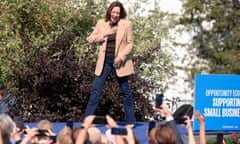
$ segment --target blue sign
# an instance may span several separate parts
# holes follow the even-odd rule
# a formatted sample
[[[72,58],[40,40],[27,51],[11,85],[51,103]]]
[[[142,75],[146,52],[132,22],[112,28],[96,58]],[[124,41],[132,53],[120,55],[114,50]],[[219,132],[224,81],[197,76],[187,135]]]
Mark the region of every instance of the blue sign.
[[[213,131],[217,131],[221,130],[226,131],[231,131],[240,130],[240,75],[226,74],[197,74],[195,77],[195,94],[194,105],[195,111],[198,111],[205,116],[205,126],[206,130]],[[193,126],[194,130],[199,130],[199,123],[195,118]]]

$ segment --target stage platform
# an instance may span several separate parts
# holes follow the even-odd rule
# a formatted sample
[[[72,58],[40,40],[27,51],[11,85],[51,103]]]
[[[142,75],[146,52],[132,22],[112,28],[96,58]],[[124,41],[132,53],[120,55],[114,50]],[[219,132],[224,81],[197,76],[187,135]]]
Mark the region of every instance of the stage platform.
[[[148,122],[136,122],[136,124],[134,128],[133,129],[141,143],[142,144],[148,144],[147,132],[148,128]],[[52,123],[54,131],[54,132],[58,134],[61,129],[66,125],[66,122],[59,122],[55,123]],[[185,128],[183,126],[179,125],[178,126],[179,130],[181,134],[183,137],[184,140],[185,138],[186,132],[187,132]],[[95,126],[100,129],[102,133],[106,133],[104,132],[108,129],[104,126]],[[36,126],[36,123],[25,123],[25,125],[27,125],[31,128]],[[73,125],[73,127],[79,126],[82,124],[79,122],[74,122]],[[125,125],[125,123],[123,122],[118,122],[118,124],[120,127],[124,127]]]

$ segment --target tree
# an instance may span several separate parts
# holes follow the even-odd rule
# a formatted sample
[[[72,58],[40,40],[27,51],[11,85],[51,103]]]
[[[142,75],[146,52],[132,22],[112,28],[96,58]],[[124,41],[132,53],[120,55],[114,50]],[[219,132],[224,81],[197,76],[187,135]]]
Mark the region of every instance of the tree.
[[[199,51],[199,54],[210,62],[210,69],[211,67],[210,73],[232,73],[239,74],[240,70],[238,63],[240,59],[239,55],[240,53],[240,34],[239,29],[240,5],[238,0],[229,1],[227,0],[218,1],[204,0],[187,0],[184,4],[185,11],[184,15],[181,19],[180,23],[190,26],[197,34],[194,38],[194,46],[198,47]]]
[[[149,0],[136,1],[129,10],[129,19],[133,20],[134,28],[135,43],[134,48],[136,57],[140,58],[141,61],[136,61],[136,69],[140,69],[139,76],[143,79],[147,81],[148,86],[144,86],[142,91],[144,92],[144,95],[150,98],[155,94],[160,93],[164,93],[167,87],[166,83],[163,82],[173,75],[174,71],[171,59],[169,55],[165,53],[161,47],[161,46],[165,45],[160,42],[164,39],[171,39],[168,34],[170,29],[174,27],[177,24],[176,15],[172,15],[165,12],[160,11],[159,1],[154,1],[152,9],[146,10],[147,7],[141,7],[153,1]],[[150,91],[143,89],[149,86],[151,89]]]

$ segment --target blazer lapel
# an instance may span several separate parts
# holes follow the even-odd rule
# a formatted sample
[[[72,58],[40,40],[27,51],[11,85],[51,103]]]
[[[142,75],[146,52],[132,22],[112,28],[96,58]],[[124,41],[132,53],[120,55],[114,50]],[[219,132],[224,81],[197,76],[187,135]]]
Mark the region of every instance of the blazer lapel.
[[[105,31],[110,28],[110,22],[108,22],[110,21],[103,23],[103,27],[102,25],[103,31]],[[103,49],[106,50],[107,41],[107,37],[104,38],[105,42],[104,40],[104,45]]]
[[[119,47],[120,44],[123,38],[123,37],[125,30],[126,30],[124,21],[120,20],[118,23],[118,28],[116,38],[116,51],[118,51]]]

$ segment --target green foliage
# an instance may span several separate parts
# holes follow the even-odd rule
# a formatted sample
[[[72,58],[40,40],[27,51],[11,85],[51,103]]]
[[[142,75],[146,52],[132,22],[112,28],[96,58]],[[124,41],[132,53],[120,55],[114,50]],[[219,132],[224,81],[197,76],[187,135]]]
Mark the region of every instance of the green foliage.
[[[12,71],[10,70],[12,69],[11,65],[16,65],[21,68],[23,67],[22,63],[25,59],[29,49],[33,49],[40,46],[40,45],[44,45],[52,41],[53,36],[63,32],[64,31],[74,32],[78,36],[83,38],[77,43],[86,43],[85,37],[91,29],[91,27],[95,22],[94,20],[100,15],[93,15],[91,11],[90,11],[93,1],[87,1],[89,2],[82,1],[67,3],[58,0],[52,1],[40,1],[36,0],[30,1],[25,1],[21,0],[17,2],[13,1],[4,0],[0,2],[1,8],[1,18],[0,27],[1,31],[0,38],[0,47],[1,51],[0,62],[1,67],[0,70],[1,74],[1,78],[7,82],[7,78],[11,75]],[[84,4],[87,6],[85,7],[74,8],[72,7],[77,4]],[[28,49],[25,49],[26,46]]]
[[[239,29],[240,25],[240,11],[239,7],[240,5],[239,1],[218,1],[204,0],[206,1],[198,0],[190,0],[185,2],[184,7],[186,10],[183,17],[181,18],[180,23],[187,25],[191,25],[192,29],[196,30],[197,34],[194,39],[194,46],[198,47],[201,56],[209,60],[211,68],[211,73],[234,73],[239,74],[240,68],[237,64],[239,60],[240,40],[240,33]],[[210,29],[203,26],[203,22],[207,22],[211,24],[212,22],[212,28]]]
[[[136,69],[140,69],[138,75],[144,79],[148,82],[148,86],[153,90],[157,90],[159,92],[163,92],[166,88],[161,81],[163,81],[169,77],[173,75],[174,71],[171,62],[171,58],[167,54],[162,51],[161,46],[161,40],[165,38],[168,39],[169,29],[174,27],[177,21],[175,19],[175,15],[171,15],[167,13],[159,11],[160,7],[159,6],[159,2],[155,1],[154,6],[151,10],[150,9],[146,15],[146,9],[141,7],[141,3],[145,4],[150,2],[148,0],[138,1],[132,5],[132,6],[129,10],[129,19],[131,19],[133,23],[135,41],[134,42],[134,53],[136,57],[140,58],[142,62],[136,61],[135,59],[135,63]],[[146,96],[149,96],[148,92],[144,92]],[[149,92],[152,94],[152,91]],[[143,88],[144,89],[145,85]]]
[[[238,144],[240,141],[240,135],[236,133],[232,133],[231,135],[224,138],[224,142],[227,144]]]
[[[223,140],[224,142],[222,143],[229,144],[238,144],[240,141],[240,135],[236,133],[233,133],[229,135],[225,135]],[[207,144],[216,144],[217,142],[217,140],[215,139],[209,139],[208,141],[207,139]]]
[[[216,144],[216,140],[210,139],[211,140],[207,140],[207,144]]]
[[[231,74],[231,73],[235,73],[239,74],[240,72],[240,67],[238,62],[239,62],[240,59],[239,55],[240,57],[240,52],[235,50],[228,50],[230,51],[218,52],[214,53],[215,63],[216,61],[217,65],[213,65],[213,68],[219,70],[216,72]],[[221,66],[223,67],[220,67]],[[215,68],[216,67],[218,68]]]

